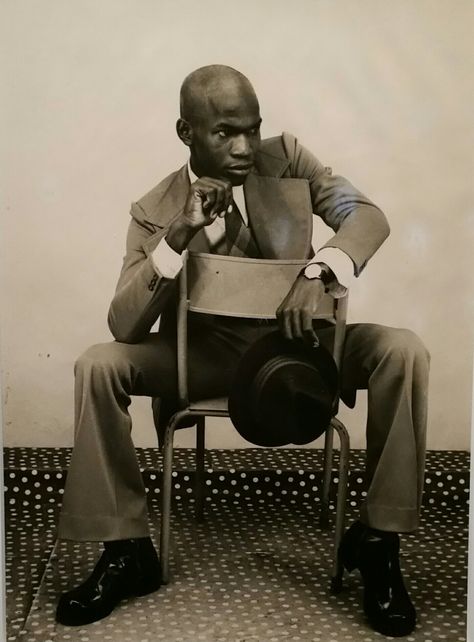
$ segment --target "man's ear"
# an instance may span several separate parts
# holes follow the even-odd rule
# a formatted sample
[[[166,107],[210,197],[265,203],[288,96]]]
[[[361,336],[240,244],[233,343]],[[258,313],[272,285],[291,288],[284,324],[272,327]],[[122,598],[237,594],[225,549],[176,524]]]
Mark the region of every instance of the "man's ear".
[[[176,124],[176,128],[177,134],[180,139],[186,146],[190,147],[192,143],[193,137],[193,131],[192,127],[189,122],[181,118],[179,118]]]

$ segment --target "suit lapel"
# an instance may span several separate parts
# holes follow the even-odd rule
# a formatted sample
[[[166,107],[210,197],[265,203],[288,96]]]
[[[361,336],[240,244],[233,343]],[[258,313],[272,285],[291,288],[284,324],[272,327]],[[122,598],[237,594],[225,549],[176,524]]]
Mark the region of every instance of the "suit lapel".
[[[283,178],[289,166],[289,161],[281,147],[281,138],[274,139],[279,144],[273,144],[270,148],[275,154],[268,151],[271,138],[267,143],[266,148],[261,149],[256,159],[255,172],[248,176],[244,185],[244,191],[249,221],[263,258],[280,259],[306,258],[311,251],[312,223],[312,208],[308,184],[306,180],[301,179]]]
[[[255,170],[257,174],[265,176],[281,177],[289,166],[289,160],[285,157],[280,157],[261,149],[256,156],[255,165]]]
[[[308,185],[305,179],[280,178],[250,174],[245,181],[244,190],[249,221],[257,243],[263,258],[271,259],[285,259],[306,258],[309,254],[311,246],[312,226],[312,209]]]

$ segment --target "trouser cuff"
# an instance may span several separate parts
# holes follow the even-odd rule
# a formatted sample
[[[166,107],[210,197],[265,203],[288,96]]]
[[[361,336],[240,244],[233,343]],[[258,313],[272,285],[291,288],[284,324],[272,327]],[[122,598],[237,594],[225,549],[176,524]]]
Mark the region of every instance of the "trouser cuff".
[[[360,511],[360,520],[369,527],[380,530],[401,533],[406,533],[414,531],[419,527],[419,511],[415,508],[399,508],[390,506],[367,504],[363,504]]]
[[[89,516],[82,516],[65,513],[62,513],[59,520],[58,531],[58,538],[79,541],[106,541],[147,537],[151,536],[147,520],[140,518],[127,518],[108,516],[93,517]]]

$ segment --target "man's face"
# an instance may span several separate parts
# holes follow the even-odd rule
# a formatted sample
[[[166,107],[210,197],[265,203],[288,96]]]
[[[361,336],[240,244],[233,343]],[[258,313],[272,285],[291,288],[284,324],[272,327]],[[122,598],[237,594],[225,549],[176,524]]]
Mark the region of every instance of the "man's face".
[[[252,91],[223,91],[206,98],[200,105],[192,128],[191,159],[191,167],[198,176],[206,176],[228,180],[235,186],[242,184],[254,165],[256,153],[260,145],[260,125],[261,121],[258,102]]]

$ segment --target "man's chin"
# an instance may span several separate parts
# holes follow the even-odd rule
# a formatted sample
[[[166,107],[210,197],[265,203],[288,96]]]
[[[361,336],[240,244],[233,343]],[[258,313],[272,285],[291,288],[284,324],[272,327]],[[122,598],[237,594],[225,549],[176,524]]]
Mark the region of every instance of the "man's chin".
[[[251,171],[251,168],[243,170],[236,170],[230,169],[226,171],[226,177],[231,183],[233,187],[241,186],[245,181],[245,180]]]

